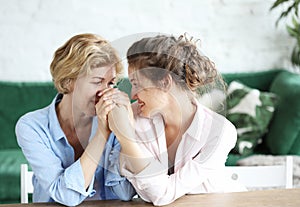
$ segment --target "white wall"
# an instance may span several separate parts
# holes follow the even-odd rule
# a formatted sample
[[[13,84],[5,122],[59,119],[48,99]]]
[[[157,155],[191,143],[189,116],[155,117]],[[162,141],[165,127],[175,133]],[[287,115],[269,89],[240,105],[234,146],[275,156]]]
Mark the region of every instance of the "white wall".
[[[283,21],[276,29],[275,22],[281,10],[269,12],[269,8],[275,0],[151,0],[124,0],[120,1],[114,0],[107,1],[101,0],[0,0],[0,80],[17,81],[51,81],[49,67],[54,51],[73,35],[86,32],[97,33],[120,46],[120,38],[124,42],[126,36],[146,32],[160,32],[178,35],[187,32],[191,35],[201,39],[201,44],[204,52],[214,61],[221,72],[252,71],[257,71],[266,69],[286,67],[289,62],[289,57],[294,41],[288,35]]]

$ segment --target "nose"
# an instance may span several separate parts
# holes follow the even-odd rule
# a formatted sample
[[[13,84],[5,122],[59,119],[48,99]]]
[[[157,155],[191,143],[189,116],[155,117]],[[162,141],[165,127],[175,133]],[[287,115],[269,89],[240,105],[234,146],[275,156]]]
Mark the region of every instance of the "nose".
[[[138,98],[137,95],[137,90],[132,87],[131,90],[131,98],[132,100],[136,100]]]

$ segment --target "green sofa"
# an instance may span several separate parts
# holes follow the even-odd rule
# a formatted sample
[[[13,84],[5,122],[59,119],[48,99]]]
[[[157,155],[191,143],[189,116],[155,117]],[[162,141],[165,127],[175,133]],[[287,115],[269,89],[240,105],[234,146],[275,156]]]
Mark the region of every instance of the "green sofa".
[[[238,81],[250,87],[258,89],[262,91],[271,92],[278,96],[278,101],[272,118],[268,126],[267,133],[262,138],[262,142],[255,147],[253,153],[243,156],[236,154],[230,153],[226,163],[226,165],[236,165],[237,161],[253,154],[283,155],[291,154],[292,155],[300,155],[300,75],[283,70],[276,69],[278,70],[270,70],[261,72],[241,73],[224,74],[223,77],[228,84],[233,81]]]
[[[0,103],[0,124],[1,128],[0,133],[0,138],[1,142],[0,149],[0,203],[20,203],[20,163],[28,163],[23,155],[21,150],[17,144],[14,130],[16,122],[20,116],[28,112],[45,106],[49,104],[55,95],[56,91],[51,82],[41,83],[31,83],[27,82],[21,83],[0,81],[0,95],[2,100]],[[272,154],[296,154],[300,155],[300,98],[300,76],[283,70],[271,70],[267,71],[259,72],[239,73],[223,74],[225,81],[229,83],[234,80],[238,80],[251,87],[261,90],[275,92],[280,98],[280,99],[272,120],[269,126],[269,130],[263,139],[263,142],[255,148],[255,153]],[[127,78],[119,82],[118,87],[129,94],[131,86]],[[226,165],[235,165],[237,161],[243,157],[236,154],[230,154]],[[283,137],[278,140],[278,135]],[[277,137],[276,141],[271,137]]]

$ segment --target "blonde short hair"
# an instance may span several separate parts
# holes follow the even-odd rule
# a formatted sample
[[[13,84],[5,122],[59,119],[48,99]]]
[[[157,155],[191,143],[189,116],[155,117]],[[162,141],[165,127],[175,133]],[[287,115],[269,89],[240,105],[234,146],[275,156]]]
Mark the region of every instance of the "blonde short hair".
[[[65,94],[70,93],[70,83],[75,80],[79,74],[84,73],[88,73],[91,69],[99,67],[110,66],[115,66],[117,75],[119,75],[122,73],[123,69],[120,58],[116,50],[104,39],[100,36],[93,34],[81,34],[74,36],[70,39],[62,46],[55,51],[52,62],[50,66],[50,70],[53,80],[55,86],[59,93]]]

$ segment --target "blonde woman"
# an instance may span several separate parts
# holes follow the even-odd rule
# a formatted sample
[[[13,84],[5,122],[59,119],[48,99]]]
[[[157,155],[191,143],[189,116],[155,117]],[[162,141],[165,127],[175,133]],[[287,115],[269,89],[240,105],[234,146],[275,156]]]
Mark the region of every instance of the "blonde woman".
[[[135,123],[134,127],[123,121],[110,125],[120,141],[122,148],[122,154],[124,159],[123,172],[134,186],[138,194],[146,201],[151,202],[155,205],[166,205],[186,194],[193,194],[217,192],[226,192],[246,189],[242,186],[234,186],[230,181],[225,179],[224,173],[225,161],[230,150],[234,147],[237,137],[236,129],[226,118],[214,112],[200,104],[197,99],[200,93],[220,85],[224,89],[224,82],[211,61],[206,57],[201,55],[194,42],[182,36],[178,38],[171,36],[160,35],[154,37],[144,38],[134,43],[128,50],[127,54],[129,78],[132,85],[131,97],[137,101],[132,106]],[[125,107],[118,109],[118,113],[113,112],[111,117],[117,120],[127,117]]]
[[[74,206],[86,199],[115,199],[130,200],[135,193],[130,183],[119,174],[119,158],[120,144],[108,127],[107,114],[117,105],[123,105],[130,108],[128,96],[117,89],[113,88],[122,69],[118,55],[109,43],[100,36],[93,34],[79,34],[68,40],[64,45],[57,49],[50,67],[53,80],[58,93],[49,106],[26,114],[19,119],[16,126],[17,140],[34,173],[33,180],[34,189],[33,202],[58,202],[65,205]]]

